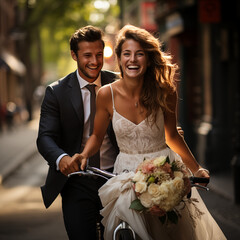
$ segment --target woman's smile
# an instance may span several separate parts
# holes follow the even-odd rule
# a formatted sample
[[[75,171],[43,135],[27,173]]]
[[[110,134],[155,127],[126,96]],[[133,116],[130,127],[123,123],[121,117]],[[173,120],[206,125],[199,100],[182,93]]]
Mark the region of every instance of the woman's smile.
[[[120,65],[122,69],[124,77],[133,78],[142,78],[144,75],[146,71],[147,67],[147,56],[144,50],[140,44],[136,41],[132,39],[129,39],[124,42],[122,46],[122,51],[120,59],[119,58]]]

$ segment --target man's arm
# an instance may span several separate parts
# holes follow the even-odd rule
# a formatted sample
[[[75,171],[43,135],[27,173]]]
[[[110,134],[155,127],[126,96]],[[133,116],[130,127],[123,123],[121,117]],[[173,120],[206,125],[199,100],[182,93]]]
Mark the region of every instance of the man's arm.
[[[65,153],[58,145],[60,137],[60,128],[59,109],[57,99],[52,88],[53,87],[48,86],[46,90],[44,99],[41,108],[41,112],[39,125],[39,129],[37,141],[37,146],[40,153],[47,161],[50,166],[56,169],[56,161],[60,155]]]

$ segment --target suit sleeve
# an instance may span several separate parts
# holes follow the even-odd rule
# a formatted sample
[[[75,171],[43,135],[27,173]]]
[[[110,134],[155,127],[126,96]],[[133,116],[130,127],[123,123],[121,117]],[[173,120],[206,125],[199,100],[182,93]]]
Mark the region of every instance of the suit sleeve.
[[[39,130],[38,134],[37,143],[38,150],[48,163],[51,167],[56,169],[56,160],[61,154],[65,153],[63,149],[59,146],[60,144],[60,130],[61,132],[60,124],[60,120],[59,116],[60,114],[60,110],[59,103],[52,87],[48,86],[46,90],[45,96],[43,100],[41,108],[41,112],[39,126]]]

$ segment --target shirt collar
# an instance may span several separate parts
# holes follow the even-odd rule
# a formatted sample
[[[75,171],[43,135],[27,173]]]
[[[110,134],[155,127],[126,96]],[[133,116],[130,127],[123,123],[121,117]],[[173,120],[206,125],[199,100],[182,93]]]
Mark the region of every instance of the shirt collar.
[[[90,83],[82,78],[79,74],[78,70],[76,70],[77,76],[80,86],[81,89],[85,87],[86,85],[90,84],[94,84],[98,86],[99,87],[101,87],[101,71],[99,74],[98,78],[92,83]]]

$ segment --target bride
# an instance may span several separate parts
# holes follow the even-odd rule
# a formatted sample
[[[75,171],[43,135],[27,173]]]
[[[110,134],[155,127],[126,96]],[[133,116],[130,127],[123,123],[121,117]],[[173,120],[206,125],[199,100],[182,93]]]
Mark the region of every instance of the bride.
[[[209,178],[209,172],[198,164],[184,140],[178,132],[176,126],[176,112],[177,96],[174,78],[177,66],[171,62],[170,56],[160,50],[161,46],[158,39],[145,30],[131,25],[125,25],[118,34],[115,49],[121,74],[121,79],[100,89],[97,96],[97,110],[95,118],[93,134],[89,139],[82,153],[75,156],[75,161],[80,162],[82,171],[87,163],[87,159],[95,153],[100,147],[108,125],[112,121],[120,151],[114,166],[114,172],[119,174],[110,180],[98,191],[104,208],[101,212],[103,219],[102,223],[105,227],[104,240],[112,239],[112,232],[121,219],[128,222],[137,234],[139,238],[144,240],[153,239],[193,239],[216,240],[226,239],[220,228],[210,214],[195,188],[191,196],[199,201],[194,204],[186,203],[185,207],[180,209],[181,217],[177,224],[163,225],[155,214],[142,214],[128,208],[130,204],[136,197],[132,185],[131,180],[139,164],[145,159],[150,159],[161,156],[168,156],[172,162],[177,159],[184,162],[195,176]]]

